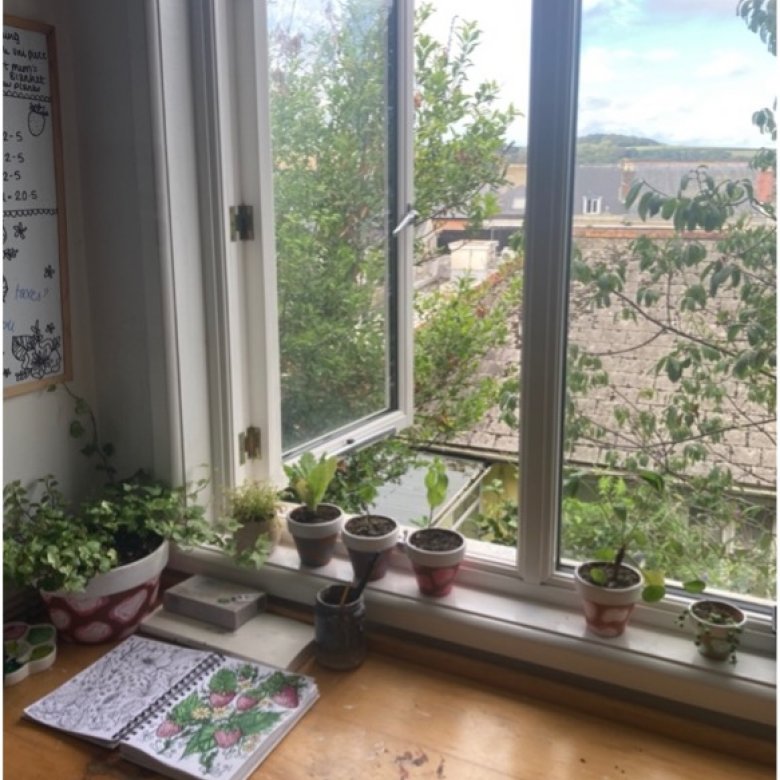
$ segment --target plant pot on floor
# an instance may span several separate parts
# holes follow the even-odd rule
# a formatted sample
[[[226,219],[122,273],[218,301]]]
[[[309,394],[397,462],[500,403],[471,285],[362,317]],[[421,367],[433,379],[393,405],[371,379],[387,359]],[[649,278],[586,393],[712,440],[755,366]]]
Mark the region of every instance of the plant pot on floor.
[[[331,504],[320,503],[314,511],[304,505],[295,508],[287,514],[287,527],[294,540],[301,563],[305,566],[315,568],[326,565],[332,558],[343,520],[343,513],[339,507]]]
[[[743,611],[730,603],[713,599],[702,599],[691,604],[687,612],[694,624],[696,637],[695,642],[700,654],[713,660],[721,661],[730,660],[735,661],[741,632],[746,622],[746,617]]]
[[[388,517],[367,514],[353,517],[346,522],[342,530],[342,539],[349,554],[356,580],[361,582],[377,553],[380,553],[371,570],[369,581],[381,579],[385,574],[398,539],[399,529],[396,521]]]
[[[420,592],[424,595],[439,597],[448,595],[452,589],[460,565],[465,555],[465,539],[462,534],[451,529],[437,528],[428,528],[415,531],[408,536],[405,546],[406,552],[412,565]]]
[[[600,637],[611,638],[622,635],[636,602],[640,599],[643,587],[643,577],[639,570],[625,563],[621,564],[616,584],[609,586],[595,583],[591,576],[590,571],[605,571],[614,564],[600,561],[589,561],[581,564],[575,569],[575,585],[582,601],[587,626],[588,630]]]
[[[168,562],[169,544],[166,539],[153,552],[138,560],[115,568],[92,578],[83,592],[58,591],[54,592],[41,591],[41,595],[47,607],[50,619],[64,640],[85,644],[95,644],[123,638],[134,632],[140,622],[153,606],[157,597],[160,575]]]

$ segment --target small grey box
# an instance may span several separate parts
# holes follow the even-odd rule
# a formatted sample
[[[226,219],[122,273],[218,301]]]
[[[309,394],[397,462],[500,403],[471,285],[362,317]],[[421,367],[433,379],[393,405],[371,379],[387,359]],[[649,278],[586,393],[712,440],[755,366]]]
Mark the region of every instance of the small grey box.
[[[163,606],[171,612],[219,626],[234,631],[259,612],[264,610],[266,605],[266,594],[239,584],[211,578],[200,575],[195,575],[165,591],[163,595]]]

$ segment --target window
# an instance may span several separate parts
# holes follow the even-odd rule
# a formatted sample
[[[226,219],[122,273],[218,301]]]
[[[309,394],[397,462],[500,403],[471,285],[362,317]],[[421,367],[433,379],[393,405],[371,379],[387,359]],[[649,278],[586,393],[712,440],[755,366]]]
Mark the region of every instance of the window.
[[[684,377],[696,355],[669,345],[652,366],[667,383],[663,414],[653,422],[636,404],[658,390],[655,384],[637,386],[637,398],[620,405],[577,308],[594,316],[617,311],[613,286],[608,310],[602,286],[621,284],[626,251],[640,264],[658,262],[656,239],[672,238],[668,257],[688,268],[700,260],[699,240],[676,242],[667,219],[648,223],[642,240],[627,249],[625,232],[642,224],[636,209],[652,210],[641,192],[626,208],[626,197],[641,178],[656,187],[657,143],[616,121],[636,115],[622,107],[612,124],[589,124],[610,94],[604,69],[593,71],[594,47],[603,67],[610,19],[605,2],[586,9],[580,38],[580,8],[577,2],[486,3],[474,13],[501,13],[517,44],[511,74],[529,71],[530,99],[522,91],[515,106],[501,100],[497,83],[470,81],[469,67],[481,40],[477,28],[444,2],[418,10],[415,38],[416,74],[411,69],[411,2],[268,3],[247,0],[236,7],[237,68],[256,78],[231,80],[222,123],[241,151],[233,198],[258,204],[258,240],[237,248],[236,271],[227,263],[227,300],[242,302],[237,313],[228,305],[229,349],[236,352],[228,385],[235,431],[258,421],[265,432],[263,461],[233,468],[235,476],[274,474],[285,455],[313,445],[337,452],[403,425],[411,408],[412,289],[415,293],[415,426],[420,439],[451,450],[481,452],[479,475],[487,496],[499,482],[501,503],[511,503],[518,478],[521,503],[500,547],[471,512],[453,511],[456,521],[471,522],[474,559],[533,588],[543,584],[569,589],[568,566],[597,548],[608,524],[596,519],[599,501],[624,501],[615,491],[629,492],[634,511],[645,498],[635,490],[653,458],[620,451],[605,424],[591,418],[588,403],[640,438],[673,424],[672,439],[685,427],[668,408],[692,413],[696,391],[716,394],[709,400],[755,418],[754,430],[769,440],[773,423],[758,408],[772,396],[768,365],[774,360],[769,321],[761,320],[763,335],[738,317],[726,332],[742,353],[764,351],[730,367],[756,409],[719,393],[725,383],[699,376],[694,387]],[[673,493],[676,528],[719,544],[724,558],[736,563],[764,545],[765,585],[756,586],[732,569],[716,585],[744,596],[773,598],[769,583],[774,562],[774,485],[739,503],[751,521],[745,525],[733,510],[711,525],[713,505],[686,492],[678,479],[681,463],[669,457],[661,474]],[[612,235],[589,234],[575,219],[577,177],[586,165],[607,196],[583,197],[584,212],[603,214]],[[674,316],[662,324],[666,334],[681,327],[679,315],[702,317],[701,289],[687,278]],[[680,449],[687,464],[701,464],[701,436],[717,434],[711,416]],[[716,320],[738,311],[734,291],[721,302],[734,277],[720,274]],[[216,38],[230,70],[232,28],[214,11]],[[498,406],[494,430],[471,431],[467,442],[456,435]],[[632,347],[618,317],[610,326],[609,350]],[[767,55],[729,10],[730,36],[744,35],[758,57]],[[731,499],[744,488],[721,473],[718,497]],[[773,223],[764,216],[759,235],[766,250],[774,242]],[[347,280],[338,297],[316,304],[310,290],[327,292]],[[438,11],[457,16],[436,36],[431,26]],[[519,108],[528,118],[528,138],[513,136]],[[477,149],[487,163],[473,180],[469,155]],[[479,370],[486,357],[500,371],[483,384]],[[591,496],[568,494],[574,472],[585,472],[580,488]],[[518,415],[520,457],[495,458],[499,437],[510,454],[518,448]],[[392,232],[415,209],[415,230]],[[638,306],[653,306],[653,290],[642,288]],[[522,333],[522,352],[501,352]],[[645,506],[654,523],[669,507]],[[514,191],[504,209],[499,198],[504,186]],[[659,71],[660,89],[672,82],[669,72]],[[673,564],[668,573],[683,580],[687,573]],[[415,161],[415,193],[411,188],[411,153]],[[709,187],[706,171],[694,184]],[[519,187],[525,209],[516,213]],[[338,366],[337,382],[324,368]],[[753,290],[761,310],[768,301]],[[594,261],[587,244],[601,248]],[[492,342],[501,331],[509,342]],[[686,25],[697,11],[686,9]]]

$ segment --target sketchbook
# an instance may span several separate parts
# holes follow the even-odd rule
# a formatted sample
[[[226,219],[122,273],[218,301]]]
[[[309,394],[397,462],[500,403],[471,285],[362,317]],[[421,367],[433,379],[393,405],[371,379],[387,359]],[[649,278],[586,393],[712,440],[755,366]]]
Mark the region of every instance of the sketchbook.
[[[202,650],[181,647],[133,635],[63,685],[25,709],[26,716],[42,724],[112,748],[116,747],[126,759],[174,778],[206,780],[243,780],[257,767],[319,697],[314,679],[262,664]]]

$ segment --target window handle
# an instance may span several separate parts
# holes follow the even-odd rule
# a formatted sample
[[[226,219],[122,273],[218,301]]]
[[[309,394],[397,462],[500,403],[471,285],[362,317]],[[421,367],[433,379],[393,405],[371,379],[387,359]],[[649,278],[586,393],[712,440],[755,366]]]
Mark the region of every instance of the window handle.
[[[407,212],[403,217],[392,232],[393,237],[397,236],[400,232],[410,225],[418,215],[418,212],[409,206]]]

